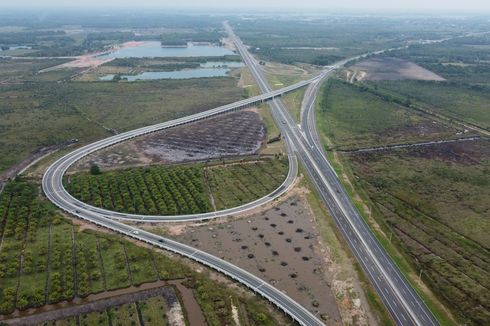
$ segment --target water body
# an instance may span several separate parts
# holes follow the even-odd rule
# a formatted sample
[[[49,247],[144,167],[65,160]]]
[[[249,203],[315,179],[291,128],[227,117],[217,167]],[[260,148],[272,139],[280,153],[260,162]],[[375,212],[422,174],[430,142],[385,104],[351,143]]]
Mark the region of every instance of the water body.
[[[127,79],[128,81],[147,80],[170,79],[185,79],[194,78],[215,77],[219,77],[226,76],[230,69],[226,68],[199,68],[195,69],[190,69],[175,71],[146,72],[136,75],[121,75],[121,79]],[[112,81],[115,75],[110,74],[99,78],[99,80],[104,81]]]
[[[222,47],[210,45],[194,45],[190,42],[187,47],[162,47],[160,41],[148,41],[138,46],[121,48],[113,52],[99,56],[103,58],[128,58],[132,57],[136,58],[153,57],[189,57],[233,55],[236,53],[228,49]]]
[[[17,46],[8,46],[10,47],[6,50],[2,50],[0,47],[0,52],[3,51],[13,50],[20,49],[24,49],[29,50],[33,48],[31,46],[19,45]]]
[[[126,79],[129,81],[146,80],[171,79],[187,79],[194,78],[217,77],[222,77],[227,75],[232,68],[236,68],[245,66],[242,62],[221,62],[218,61],[212,62],[201,63],[200,68],[169,71],[165,71],[145,72],[135,75],[121,75],[121,78]],[[114,74],[110,74],[98,78],[102,81],[112,81],[115,75]]]

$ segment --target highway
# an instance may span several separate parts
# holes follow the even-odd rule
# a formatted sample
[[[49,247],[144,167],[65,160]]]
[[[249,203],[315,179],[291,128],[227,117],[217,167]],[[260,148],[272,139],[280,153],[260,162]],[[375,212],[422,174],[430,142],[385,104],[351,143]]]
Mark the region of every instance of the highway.
[[[273,91],[210,110],[174,120],[133,130],[110,137],[82,147],[60,158],[48,168],[43,177],[43,189],[48,198],[69,213],[82,209],[95,213],[108,218],[131,221],[157,222],[162,221],[168,222],[185,221],[200,221],[247,212],[274,200],[290,189],[297,175],[298,165],[295,155],[288,155],[289,161],[289,169],[287,177],[279,187],[269,194],[252,202],[234,208],[199,214],[161,216],[157,215],[141,215],[116,212],[89,205],[71,196],[63,185],[63,176],[74,163],[96,151],[139,136],[166,129],[194,122],[241,109],[253,105],[260,104],[307,85],[323,76],[319,75],[311,79],[277,90]],[[287,145],[288,153],[292,152],[288,143]]]
[[[302,107],[302,124],[298,126],[280,100],[276,99],[271,100],[272,112],[283,133],[291,142],[310,177],[330,211],[335,221],[360,264],[368,276],[397,325],[438,325],[437,321],[423,301],[417,294],[379,243],[352,203],[348,195],[343,188],[334,170],[326,158],[323,148],[319,141],[314,116],[314,102],[320,88],[321,79],[326,78],[331,71],[343,65],[349,61],[368,56],[362,55],[339,63],[329,68],[317,79],[310,85],[305,94]],[[234,41],[237,48],[263,93],[269,92],[270,88],[258,64],[241,41],[234,33],[229,25],[225,23],[225,28]]]
[[[238,281],[275,304],[302,325],[323,325],[319,319],[280,291],[242,269],[214,256],[188,246],[121,223],[116,220],[151,221],[170,221],[201,220],[239,213],[266,203],[288,190],[297,172],[296,155],[289,155],[291,168],[287,180],[276,190],[267,196],[247,205],[222,212],[183,216],[144,216],[124,214],[100,209],[81,202],[69,195],[63,185],[63,176],[69,167],[82,158],[98,150],[141,135],[197,121],[267,101],[271,104],[273,116],[285,138],[288,152],[295,151],[329,209],[355,255],[366,272],[397,324],[402,325],[437,325],[436,321],[421,299],[417,295],[379,244],[351,202],[341,185],[334,171],[325,157],[315,129],[314,118],[307,118],[313,113],[314,101],[320,87],[321,81],[343,62],[329,68],[314,78],[272,92],[262,73],[261,68],[242,43],[234,34],[228,24],[225,27],[234,40],[238,50],[255,78],[263,94],[258,96],[189,116],[119,134],[82,147],[64,156],[51,165],[43,176],[42,185],[45,194],[56,206],[78,217],[122,234],[193,259],[219,271]],[[281,95],[311,84],[305,95],[303,110],[304,121],[300,127],[295,123],[279,99]]]
[[[219,258],[194,248],[122,223],[117,220],[171,221],[203,220],[242,212],[264,204],[276,198],[289,189],[297,174],[297,162],[289,142],[286,140],[290,166],[288,176],[282,185],[272,193],[252,203],[228,210],[202,214],[175,216],[157,216],[153,218],[148,216],[129,216],[121,213],[103,210],[86,204],[72,197],[63,186],[63,176],[69,167],[82,158],[96,151],[132,138],[160,130],[177,126],[233,111],[252,105],[275,99],[281,95],[307,85],[323,76],[321,75],[310,80],[234,103],[179,119],[119,134],[96,142],[77,149],[55,161],[47,170],[43,176],[42,187],[45,194],[57,207],[81,219],[163,249],[182,255],[216,270],[239,282],[265,298],[289,315],[301,325],[310,326],[324,325],[317,317],[289,297],[266,282],[242,269]]]

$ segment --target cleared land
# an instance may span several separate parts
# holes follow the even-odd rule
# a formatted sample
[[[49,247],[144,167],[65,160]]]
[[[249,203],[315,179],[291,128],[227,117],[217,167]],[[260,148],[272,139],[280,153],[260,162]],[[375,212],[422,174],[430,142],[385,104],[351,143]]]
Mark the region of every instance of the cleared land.
[[[194,123],[177,127],[147,135],[108,148],[93,154],[89,157],[83,159],[74,166],[75,171],[87,169],[94,164],[106,168],[114,168],[135,165],[141,165],[161,163],[177,163],[193,161],[200,161],[246,155],[256,154],[264,145],[266,131],[259,114],[252,110],[231,113]]]
[[[444,139],[457,136],[458,130],[422,116],[401,105],[385,99],[369,92],[361,86],[353,85],[337,80],[329,80],[322,90],[323,94],[319,102],[320,108],[318,119],[319,128],[322,132],[331,142],[331,146],[336,149],[350,149],[393,144],[400,144],[410,142]]]
[[[439,43],[420,45],[413,45],[406,49],[391,52],[389,56],[394,56],[416,62],[420,65],[440,75],[449,80],[460,83],[466,83],[484,85],[489,85],[490,81],[490,38],[487,32],[486,34],[458,38]]]
[[[490,319],[490,299],[488,295],[490,287],[490,219],[489,193],[490,144],[488,140],[437,145],[422,148],[390,151],[374,154],[349,154],[348,159],[352,167],[356,182],[366,193],[373,204],[375,216],[388,230],[392,231],[397,243],[409,257],[418,270],[422,270],[422,277],[462,318],[475,325],[487,323]]]
[[[106,172],[100,175],[91,175],[84,173],[69,176],[66,182],[68,189],[76,198],[96,206],[123,212],[143,214],[160,214],[164,215],[198,213],[237,206],[266,195],[278,187],[286,177],[288,164],[286,158],[271,158],[242,162],[214,163],[209,166],[202,164],[177,167],[157,166],[146,168],[136,168],[119,171],[118,170]]]
[[[207,251],[224,258],[266,280],[280,289],[285,291],[296,300],[311,311],[322,317],[328,324],[339,325],[356,321],[362,324],[367,324],[371,321],[358,280],[353,277],[353,268],[333,235],[318,225],[316,220],[326,218],[323,212],[313,211],[305,196],[308,191],[304,188],[296,188],[295,194],[274,207],[257,215],[241,218],[222,219],[205,224],[179,225],[172,227],[161,226],[147,227],[155,232],[162,232],[173,237],[177,240]],[[324,246],[325,238],[328,238],[329,246]]]
[[[401,59],[389,57],[374,57],[360,62],[349,68],[351,70],[356,74],[354,79],[360,81],[368,80],[372,81],[387,80],[429,80],[442,81],[446,79],[412,62]]]
[[[218,281],[212,280],[207,272],[195,272],[196,266],[191,267],[187,261],[166,255],[161,252],[138,246],[118,236],[91,230],[95,228],[84,224],[84,231],[60,215],[47,201],[38,195],[38,185],[22,180],[18,180],[7,184],[0,198],[0,321],[28,314],[23,311],[31,307],[29,314],[60,308],[59,302],[64,306],[76,305],[82,302],[91,302],[97,305],[97,299],[110,297],[106,291],[142,285],[159,280],[185,279],[183,299],[190,293],[196,300],[208,324],[230,324],[234,321],[231,300],[240,310],[240,318],[244,318],[253,323],[272,325],[287,323],[279,314],[263,301],[236,287],[230,288],[224,280]],[[60,324],[76,323],[76,317],[72,318]],[[90,318],[100,318],[104,324],[105,316],[91,316]]]

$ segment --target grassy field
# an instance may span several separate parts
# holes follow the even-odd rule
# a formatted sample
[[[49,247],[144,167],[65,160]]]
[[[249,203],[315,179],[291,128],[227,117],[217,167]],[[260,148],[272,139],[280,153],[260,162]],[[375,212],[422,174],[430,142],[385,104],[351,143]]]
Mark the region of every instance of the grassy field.
[[[288,110],[293,118],[297,123],[300,123],[301,117],[301,106],[304,96],[306,89],[307,88],[303,88],[301,89],[296,91],[285,95],[281,98],[285,106]]]
[[[102,82],[68,82],[64,83],[48,82],[40,82],[11,85],[0,85],[0,173],[18,163],[40,148],[52,145],[61,145],[72,139],[78,139],[82,144],[105,137],[111,134],[110,130],[123,131],[176,118],[208,109],[240,99],[243,95],[242,91],[236,87],[236,78],[212,78],[191,80],[124,83]]]
[[[399,46],[407,41],[423,39],[437,39],[446,37],[466,31],[485,27],[483,22],[475,20],[455,23],[446,19],[400,18],[391,17],[387,18],[367,17],[334,17],[305,20],[285,17],[277,18],[270,17],[247,20],[236,19],[233,23],[236,32],[243,40],[261,59],[289,64],[297,62],[304,62],[319,65],[328,65],[343,58],[366,52]]]
[[[266,195],[276,189],[285,179],[287,174],[288,164],[287,159],[282,157],[274,159],[242,164],[235,164],[223,167],[219,166],[210,167],[205,170],[206,178],[217,209],[221,209],[233,207],[250,202]]]
[[[455,145],[405,151],[396,151],[373,155],[353,155],[347,158],[353,170],[357,186],[367,193],[369,199],[374,205],[374,217],[393,235],[394,241],[406,254],[409,260],[422,275],[422,279],[442,298],[461,320],[472,325],[481,325],[490,321],[490,298],[488,294],[489,283],[490,239],[490,224],[488,220],[488,213],[490,209],[488,205],[490,179],[488,175],[490,154],[488,151],[489,141],[482,141],[475,144],[460,146]]]
[[[414,81],[401,81],[397,82],[381,82],[376,84],[379,90],[387,91],[391,94],[405,98],[416,104],[430,109],[445,116],[470,123],[485,129],[490,130],[490,112],[488,105],[490,98],[490,89],[486,86],[472,86],[463,84],[449,83]]]
[[[212,280],[207,272],[195,272],[187,261],[166,255],[161,252],[138,246],[118,236],[87,229],[82,231],[68,219],[61,217],[54,207],[38,194],[38,185],[26,180],[19,179],[8,184],[0,197],[0,304],[0,314],[10,313],[16,308],[22,310],[32,307],[40,307],[48,303],[57,303],[65,299],[70,300],[87,296],[94,293],[124,288],[158,280],[186,279],[186,285],[191,289],[209,324],[233,323],[232,308],[229,302],[239,303],[241,313],[247,313],[247,319],[255,324],[272,325],[285,322],[280,314],[263,301],[242,289],[232,288],[221,281]],[[106,324],[111,320],[113,325],[133,325],[132,321],[138,324],[137,309],[143,310],[142,317],[149,324],[161,325],[166,316],[161,311],[159,299],[127,304],[100,313],[96,312],[59,321],[53,324],[60,325],[84,325]]]
[[[323,90],[318,125],[324,143],[333,150],[328,153],[358,209],[371,224],[381,242],[410,281],[418,290],[444,326],[456,324],[444,307],[449,308],[458,321],[471,325],[485,325],[490,319],[488,290],[490,246],[488,215],[489,180],[488,176],[490,153],[487,139],[463,143],[440,144],[409,149],[345,154],[335,153],[336,149],[373,146],[431,139],[442,139],[453,136],[457,130],[419,115],[407,106],[430,100],[444,108],[445,112],[452,110],[457,111],[460,119],[478,115],[480,123],[487,116],[484,107],[486,95],[460,85],[448,83],[416,82],[384,82],[354,85],[332,81]],[[410,98],[400,96],[396,92],[413,94]]]
[[[348,149],[387,145],[447,138],[455,135],[456,130],[438,124],[411,111],[407,108],[366,91],[360,87],[336,80],[329,80],[322,90],[320,101],[320,111],[317,119],[320,132],[331,140],[335,149]]]
[[[37,74],[40,70],[58,65],[70,61],[67,59],[44,59],[40,60],[22,59],[0,59],[0,83],[15,83],[27,81],[32,82],[56,81],[68,78],[76,72],[74,71],[64,70],[54,71],[47,73]]]
[[[199,213],[213,210],[213,201],[218,209],[233,207],[259,198],[269,193],[278,187],[286,177],[287,171],[287,160],[283,158],[277,158],[248,163],[233,162],[208,166],[201,164],[172,167],[160,166],[145,168],[132,168],[120,171],[109,171],[99,175],[93,175],[82,173],[70,176],[66,183],[69,191],[76,197],[83,201],[97,206],[122,212],[145,214],[159,214],[166,215]]]

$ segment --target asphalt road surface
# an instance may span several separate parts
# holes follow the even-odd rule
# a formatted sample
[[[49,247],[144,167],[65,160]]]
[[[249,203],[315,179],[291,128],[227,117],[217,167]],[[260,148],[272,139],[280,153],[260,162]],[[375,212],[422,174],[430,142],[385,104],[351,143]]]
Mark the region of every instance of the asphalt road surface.
[[[437,321],[423,301],[417,294],[379,243],[368,226],[360,215],[342,186],[334,170],[326,158],[323,148],[319,141],[314,116],[314,102],[320,88],[321,79],[326,78],[335,69],[351,60],[346,60],[326,69],[318,79],[312,82],[305,93],[302,108],[302,122],[301,127],[297,125],[283,104],[279,99],[273,99],[271,103],[273,115],[284,134],[290,142],[331,213],[334,219],[359,262],[368,276],[395,321],[399,325],[438,325]],[[242,42],[233,32],[230,26],[225,22],[225,27],[262,91],[265,93],[271,90],[262,72],[261,67],[248,51]],[[362,58],[368,55],[363,55],[352,59]]]

